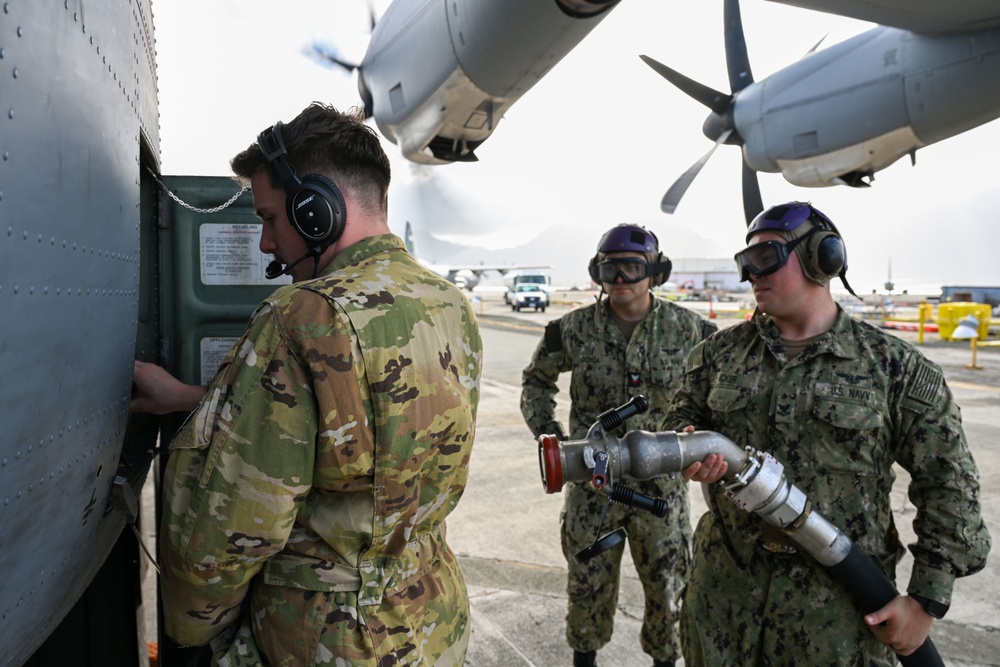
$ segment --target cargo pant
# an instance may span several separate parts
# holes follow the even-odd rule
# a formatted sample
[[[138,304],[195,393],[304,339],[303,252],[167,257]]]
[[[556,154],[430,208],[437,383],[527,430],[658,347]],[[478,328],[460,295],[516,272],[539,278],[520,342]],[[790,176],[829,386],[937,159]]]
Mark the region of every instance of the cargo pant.
[[[663,479],[640,482],[629,481],[628,485],[641,493],[665,499],[670,510],[666,517],[659,518],[650,513],[616,504],[608,506],[608,497],[580,484],[567,484],[563,512],[561,518],[563,551],[568,565],[568,584],[567,642],[573,650],[583,652],[596,650],[610,642],[617,605],[623,544],[583,563],[576,562],[575,554],[594,543],[597,538],[623,526],[629,535],[627,541],[644,593],[644,611],[640,638],[642,650],[657,660],[670,661],[680,659],[679,629],[679,598],[690,564],[690,524],[688,500],[683,480]]]

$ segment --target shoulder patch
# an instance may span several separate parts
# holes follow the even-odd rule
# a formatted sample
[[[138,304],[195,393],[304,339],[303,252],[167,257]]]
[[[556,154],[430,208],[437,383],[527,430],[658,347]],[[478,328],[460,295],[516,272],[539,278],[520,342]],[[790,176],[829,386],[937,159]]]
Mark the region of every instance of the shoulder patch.
[[[704,319],[702,322],[702,339],[707,338],[718,330],[718,325],[710,320]]]
[[[927,363],[922,363],[919,367],[912,382],[911,381],[906,397],[924,404],[929,404],[933,403],[943,383],[943,375],[940,369]]]
[[[546,352],[551,354],[562,350],[561,329],[561,320],[553,320],[546,325],[544,335],[544,340]]]
[[[695,346],[690,352],[687,357],[685,367],[687,372],[694,371],[704,366],[704,356],[705,344],[703,340]]]

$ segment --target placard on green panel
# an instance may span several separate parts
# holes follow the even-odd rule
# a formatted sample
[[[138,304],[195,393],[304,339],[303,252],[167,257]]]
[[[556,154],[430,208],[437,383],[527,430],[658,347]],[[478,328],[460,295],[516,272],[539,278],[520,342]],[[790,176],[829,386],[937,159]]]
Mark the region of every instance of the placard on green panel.
[[[186,383],[205,384],[212,378],[222,358],[245,329],[250,316],[257,305],[281,285],[291,282],[287,276],[271,281],[264,279],[264,269],[272,258],[260,252],[258,246],[261,224],[254,213],[251,195],[247,191],[227,208],[211,213],[192,211],[166,196],[161,198],[160,232],[161,242],[161,317],[162,321],[161,356],[165,367]],[[161,180],[179,199],[196,208],[211,209],[228,201],[240,188],[232,179],[220,177],[170,176]]]

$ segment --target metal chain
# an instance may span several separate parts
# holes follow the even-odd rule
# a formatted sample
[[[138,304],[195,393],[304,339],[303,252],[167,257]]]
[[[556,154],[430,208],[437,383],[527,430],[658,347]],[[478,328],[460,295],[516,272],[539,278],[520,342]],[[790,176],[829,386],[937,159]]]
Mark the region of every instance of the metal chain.
[[[180,205],[194,212],[208,214],[219,212],[231,206],[241,195],[249,190],[249,186],[244,186],[238,191],[226,202],[220,205],[210,208],[198,208],[180,199],[176,194],[169,190],[152,169],[147,166],[146,168],[164,192]]]

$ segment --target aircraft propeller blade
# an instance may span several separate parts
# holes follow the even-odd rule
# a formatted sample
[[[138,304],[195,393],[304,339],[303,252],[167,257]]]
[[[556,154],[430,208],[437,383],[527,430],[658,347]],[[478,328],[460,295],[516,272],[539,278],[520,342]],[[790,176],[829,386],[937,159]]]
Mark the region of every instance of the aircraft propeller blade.
[[[337,48],[321,42],[316,41],[312,44],[311,51],[306,53],[324,65],[331,64],[338,66],[351,74],[360,68],[360,63],[355,63],[342,59],[337,52]],[[369,36],[373,33],[377,22],[376,10],[372,0],[367,0],[366,4],[368,13],[368,19],[367,32]]]
[[[735,125],[733,110],[736,94],[754,83],[742,22],[739,0],[724,0],[724,26],[726,57],[731,93],[727,95],[690,79],[669,67],[645,55],[639,57],[651,68],[683,92],[710,109],[713,113],[703,124],[703,133],[715,142],[711,149],[674,182],[661,201],[661,210],[667,213],[673,213],[682,197],[705,164],[720,144],[727,143],[742,146],[743,140]],[[757,174],[746,162],[745,157],[742,161],[742,190],[744,214],[748,225],[763,209],[762,197]]]
[[[803,57],[811,54],[818,50],[818,49],[828,35],[828,34],[820,38],[806,53]]]
[[[739,0],[726,0],[724,7],[724,26],[726,59],[731,93],[735,93],[747,87],[754,81],[749,61],[749,57],[742,24]]]
[[[348,62],[340,58],[328,46],[318,43],[312,45],[313,56],[319,61],[324,64],[332,64],[340,67],[349,73],[353,73],[360,65]]]
[[[717,114],[724,114],[729,106],[733,96],[722,93],[689,78],[667,66],[646,55],[640,55],[641,59],[651,68],[683,92],[710,109]]]
[[[731,90],[734,95],[754,83],[742,22],[739,0],[726,0],[724,6],[724,29],[727,66]],[[747,225],[763,210],[762,198],[757,173],[742,158],[742,196],[745,220]]]
[[[764,210],[757,172],[748,165],[745,160],[742,163],[742,185],[743,205],[746,224],[749,226],[753,219]]]
[[[670,214],[674,213],[681,199],[693,181],[718,147],[729,137],[731,130],[727,130],[720,135],[711,149],[681,175],[670,187],[661,200],[661,211]]]

